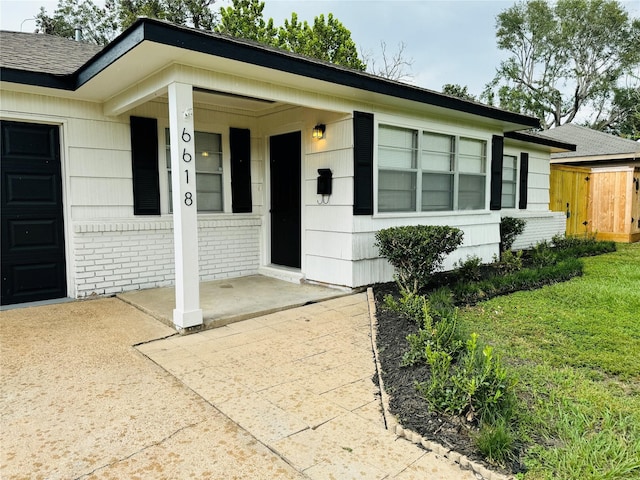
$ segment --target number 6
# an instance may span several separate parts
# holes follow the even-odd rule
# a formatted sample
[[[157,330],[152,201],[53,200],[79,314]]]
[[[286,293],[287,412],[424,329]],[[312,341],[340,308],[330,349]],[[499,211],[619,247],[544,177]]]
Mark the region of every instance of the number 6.
[[[191,136],[186,130],[186,128],[184,128],[182,134],[182,140],[187,143],[191,141]]]

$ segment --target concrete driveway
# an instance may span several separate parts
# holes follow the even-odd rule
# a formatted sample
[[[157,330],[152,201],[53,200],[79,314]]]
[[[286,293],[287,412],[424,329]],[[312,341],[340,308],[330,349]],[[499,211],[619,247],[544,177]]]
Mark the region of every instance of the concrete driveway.
[[[385,429],[377,388],[371,380],[375,372],[371,344],[366,294],[356,294],[267,315],[187,336],[175,336],[175,331],[120,300],[111,298],[0,312],[0,335],[2,376],[0,477],[4,479],[135,478],[279,479],[300,478],[325,479],[475,479],[475,474],[432,452],[426,452]]]

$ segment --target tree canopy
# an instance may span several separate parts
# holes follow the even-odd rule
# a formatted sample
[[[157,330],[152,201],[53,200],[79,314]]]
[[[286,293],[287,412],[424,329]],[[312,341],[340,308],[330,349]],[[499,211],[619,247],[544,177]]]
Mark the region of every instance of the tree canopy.
[[[96,6],[92,0],[58,0],[58,6],[50,16],[43,7],[36,17],[37,28],[44,33],[73,38],[76,26],[81,26],[85,41],[102,45],[106,45],[140,16],[162,19],[178,24],[191,26],[195,28],[228,34],[240,38],[244,38],[336,64],[363,71],[367,67],[358,56],[356,44],[351,37],[351,32],[332,14],[315,16],[313,23],[299,21],[296,12],[279,27],[274,26],[273,19],[265,20],[263,15],[264,3],[258,0],[233,0],[231,6],[223,7],[217,13],[213,8],[215,0],[107,0],[103,8]]]
[[[292,13],[290,19],[286,19],[281,27],[274,27],[273,18],[265,21],[263,16],[264,2],[257,0],[233,0],[232,5],[226,8],[221,9],[221,20],[216,28],[217,32],[225,33],[241,38],[245,38],[281,48],[288,51],[304,55],[359,70],[363,70],[367,67],[358,56],[356,44],[351,37],[351,32],[336,18],[330,12],[326,18],[323,14],[315,17],[312,26],[306,21],[300,22],[296,13]]]
[[[485,89],[482,98],[492,104],[497,102],[502,108],[537,116],[545,129],[574,121],[579,113],[585,115],[590,126],[605,129],[620,121],[619,115],[628,107],[626,99],[637,93],[637,82],[626,90],[620,86],[622,80],[629,77],[640,64],[640,20],[630,18],[623,6],[615,0],[562,0],[552,3],[542,0],[520,1],[497,16],[497,42],[499,48],[510,53],[509,58],[500,64],[495,78]]]

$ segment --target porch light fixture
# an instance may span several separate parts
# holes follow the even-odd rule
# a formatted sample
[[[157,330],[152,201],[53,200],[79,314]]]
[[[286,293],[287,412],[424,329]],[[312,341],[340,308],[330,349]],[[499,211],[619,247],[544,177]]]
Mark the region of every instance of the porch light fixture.
[[[323,124],[318,124],[313,128],[312,133],[312,138],[320,140],[321,139],[325,138],[325,134],[326,126]]]

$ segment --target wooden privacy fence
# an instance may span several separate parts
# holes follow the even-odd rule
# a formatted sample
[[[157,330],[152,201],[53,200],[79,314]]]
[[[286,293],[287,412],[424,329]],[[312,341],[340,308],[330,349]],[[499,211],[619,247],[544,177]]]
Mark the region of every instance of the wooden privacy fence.
[[[590,168],[561,165],[551,165],[550,188],[550,210],[565,212],[567,218],[566,229],[567,235],[580,235],[595,234],[597,239],[621,242],[633,242],[640,241],[640,167],[625,166],[615,167],[598,167]]]

